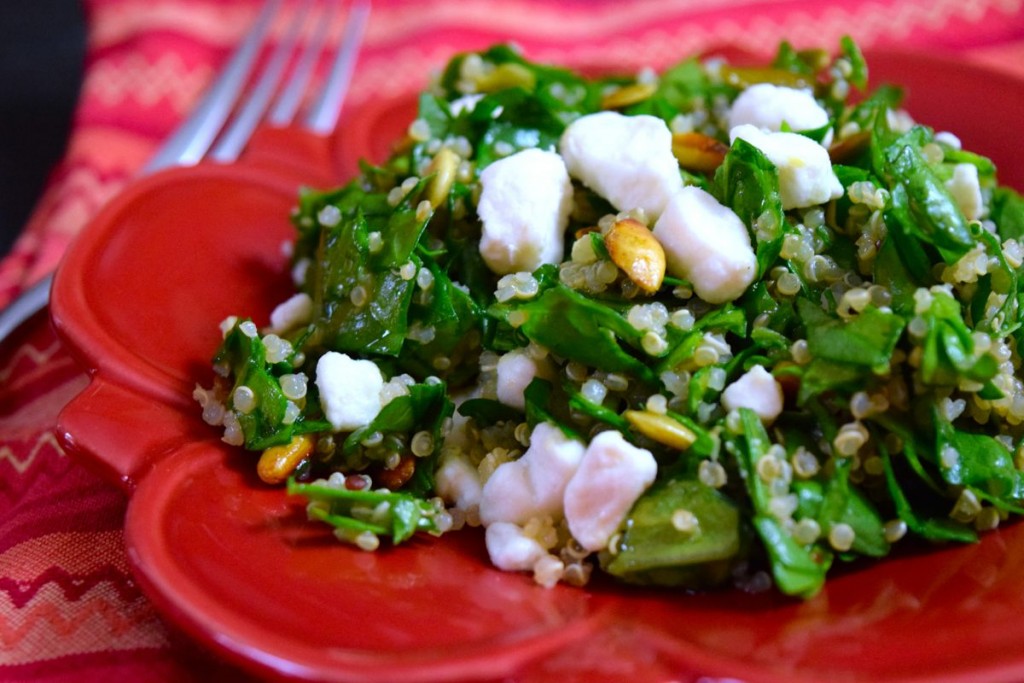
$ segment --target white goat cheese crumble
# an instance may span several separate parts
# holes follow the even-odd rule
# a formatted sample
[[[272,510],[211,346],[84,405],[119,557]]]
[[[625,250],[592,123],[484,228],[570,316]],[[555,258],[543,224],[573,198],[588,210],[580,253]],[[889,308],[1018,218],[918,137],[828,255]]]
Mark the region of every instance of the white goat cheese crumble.
[[[604,431],[591,440],[576,471],[565,489],[564,501],[565,517],[572,535],[582,547],[590,551],[596,551],[606,547],[635,502],[653,482],[657,473],[657,464],[651,452],[629,444],[619,431]]]
[[[682,186],[678,163],[672,152],[672,133],[662,120],[652,116],[626,116],[615,112],[607,111],[580,117],[566,128],[560,142],[560,150],[570,174],[621,211],[642,209],[651,220],[657,219],[671,196]]]
[[[561,262],[564,254],[564,234],[572,208],[573,192],[572,183],[561,157],[554,152],[531,148],[493,162],[482,171],[480,178],[481,194],[476,211],[483,222],[479,250],[486,264],[494,272],[501,275],[523,271],[532,271],[544,264]]]
[[[753,125],[744,124],[730,130],[730,140],[743,139],[763,152],[778,170],[780,195],[783,209],[804,208],[826,203],[841,196],[844,190],[833,170],[827,150],[815,141],[798,133],[780,132],[765,132]]]
[[[384,386],[384,378],[376,364],[369,360],[356,360],[343,353],[328,351],[317,362],[315,383],[319,390],[321,406],[327,419],[335,431],[353,431],[370,423],[377,415],[382,407],[381,392]]]
[[[466,511],[479,507],[482,494],[482,485],[478,469],[469,460],[460,449],[442,450],[439,466],[435,474],[435,488],[438,495],[459,509]]]
[[[486,526],[500,521],[524,525],[530,518],[548,516],[559,521],[563,516],[563,500],[567,484],[576,472],[584,454],[583,444],[566,436],[558,427],[548,423],[539,423],[534,429],[530,438],[530,445],[521,458],[499,465],[484,485],[480,503],[480,519]]]
[[[535,359],[524,349],[516,349],[501,356],[497,363],[497,399],[503,404],[521,410],[525,410],[525,390],[535,377],[551,378],[553,374],[550,362],[546,359]]]
[[[765,424],[770,424],[782,413],[784,401],[782,387],[764,367],[758,365],[753,367],[743,375],[724,389],[721,399],[722,405],[729,411],[745,408],[751,409]]]
[[[977,220],[982,217],[984,208],[977,167],[968,163],[959,163],[954,166],[952,176],[946,183],[946,187],[961,210],[967,220]]]
[[[309,322],[312,316],[313,301],[309,295],[304,293],[297,293],[274,308],[270,315],[270,331],[279,334]]]
[[[815,99],[810,90],[793,88],[766,83],[758,83],[747,88],[737,96],[730,109],[728,116],[728,125],[730,129],[740,125],[752,125],[767,132],[782,131],[785,124],[792,131],[803,131],[819,129],[829,124],[830,118],[828,113]],[[821,144],[826,147],[831,143],[832,132],[829,128]]]
[[[667,270],[672,275],[689,280],[698,296],[710,303],[723,303],[738,298],[753,281],[757,272],[756,258],[746,226],[732,210],[719,203],[711,194],[697,187],[689,186],[678,191],[672,198],[654,227],[653,233],[665,251]]]
[[[449,109],[452,115],[456,117],[464,113],[473,111],[480,100],[483,99],[483,94],[477,93],[464,95],[454,100],[449,103]]]
[[[485,535],[485,544],[492,563],[502,571],[528,571],[534,568],[537,562],[548,554],[544,547],[535,539],[527,535],[519,525],[508,522],[496,522],[487,527]]]
[[[962,143],[959,137],[948,131],[940,131],[935,133],[934,137],[934,141],[947,146],[954,150],[962,150]]]

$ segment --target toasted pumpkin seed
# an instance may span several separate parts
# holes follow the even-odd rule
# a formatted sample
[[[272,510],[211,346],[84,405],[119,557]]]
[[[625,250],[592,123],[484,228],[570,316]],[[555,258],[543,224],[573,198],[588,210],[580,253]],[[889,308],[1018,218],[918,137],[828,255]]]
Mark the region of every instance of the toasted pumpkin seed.
[[[708,173],[714,172],[723,162],[728,151],[729,147],[715,138],[696,132],[674,134],[672,140],[672,151],[681,167],[687,170]]]
[[[456,178],[460,161],[459,156],[448,147],[442,147],[437,153],[428,168],[427,173],[433,176],[426,189],[426,198],[433,209],[437,209],[440,205],[446,201]]]
[[[477,92],[488,93],[515,87],[520,87],[530,92],[535,88],[536,82],[535,74],[526,67],[520,64],[512,62],[507,62],[495,66],[493,70],[478,77],[475,82]]]
[[[647,227],[635,219],[628,218],[616,222],[604,237],[604,242],[612,262],[626,273],[630,280],[647,293],[654,293],[660,288],[664,278],[666,266],[666,258],[662,246]]]
[[[814,83],[807,77],[782,69],[768,67],[764,68],[750,68],[725,65],[721,71],[722,79],[728,84],[740,88],[746,88],[757,83],[770,83],[775,85],[796,88],[802,88],[813,87]]]
[[[627,410],[622,414],[630,424],[639,432],[645,436],[664,445],[681,450],[688,449],[697,439],[696,434],[686,426],[669,416],[645,410]]]
[[[615,89],[603,96],[601,102],[601,109],[621,109],[643,101],[654,95],[657,90],[657,85],[653,83],[633,83]]]

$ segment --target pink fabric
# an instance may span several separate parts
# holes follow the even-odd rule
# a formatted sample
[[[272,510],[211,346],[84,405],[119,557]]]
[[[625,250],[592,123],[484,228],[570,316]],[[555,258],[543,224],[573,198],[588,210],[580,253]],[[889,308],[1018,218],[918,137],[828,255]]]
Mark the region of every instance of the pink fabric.
[[[102,681],[241,680],[246,676],[180,637],[162,621],[133,580],[121,537],[126,502],[116,488],[66,456],[53,434],[57,413],[88,380],[55,338],[44,315],[38,315],[0,346],[0,679],[32,681]],[[703,0],[585,1],[495,0],[471,3],[437,0],[406,2],[377,0],[349,104],[354,107],[377,94],[423,82],[427,68],[440,65],[453,51],[510,38],[523,45],[533,59],[613,65],[666,64],[689,52],[727,43],[768,54],[783,37],[799,45],[834,46],[842,34],[851,33],[862,46],[897,45],[952,54],[1024,77],[1024,17],[1021,0]],[[86,74],[68,155],[54,170],[47,190],[12,254],[0,263],[0,307],[52,268],[81,228],[118,191],[192,107],[245,30],[259,3],[247,0],[85,0],[90,31]],[[688,16],[666,28],[664,16]]]

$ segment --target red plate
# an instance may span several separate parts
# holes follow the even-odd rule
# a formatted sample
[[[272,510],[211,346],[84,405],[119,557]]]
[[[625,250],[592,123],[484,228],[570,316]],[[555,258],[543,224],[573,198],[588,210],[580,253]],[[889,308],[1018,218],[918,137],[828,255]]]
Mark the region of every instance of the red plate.
[[[292,234],[287,218],[300,179],[321,181],[353,166],[353,156],[381,157],[412,115],[414,101],[407,95],[361,107],[348,118],[346,153],[292,134],[280,134],[258,163],[172,171],[150,178],[113,201],[81,237],[58,273],[52,300],[53,319],[61,336],[92,371],[92,383],[62,414],[59,427],[69,450],[123,485],[130,498],[125,535],[132,565],[147,595],[168,619],[227,658],[263,675],[337,681],[508,679],[607,681],[730,678],[754,681],[1007,681],[1024,679],[1024,525],[1000,529],[972,547],[941,548],[837,573],[818,597],[806,602],[789,601],[773,593],[752,597],[734,592],[700,595],[635,589],[598,582],[585,589],[537,587],[529,577],[490,569],[478,529],[369,554],[335,543],[325,528],[305,522],[301,504],[257,482],[251,457],[220,443],[189,396],[196,381],[210,384],[209,358],[219,339],[217,323],[229,314],[252,314],[259,322],[290,292],[280,245]],[[887,54],[872,57],[874,81],[898,80],[909,88],[909,108],[919,119],[959,134],[967,147],[994,157],[1004,181],[1024,188],[1024,169],[1010,143],[1024,97],[1024,83],[995,73],[930,57]]]

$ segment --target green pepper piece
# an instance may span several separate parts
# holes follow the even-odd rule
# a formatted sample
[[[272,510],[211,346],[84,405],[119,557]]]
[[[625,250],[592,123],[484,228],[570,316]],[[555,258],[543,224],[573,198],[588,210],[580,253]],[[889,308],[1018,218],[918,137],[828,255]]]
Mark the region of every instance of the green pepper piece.
[[[748,533],[742,528],[739,510],[733,502],[720,492],[697,481],[682,479],[670,479],[658,483],[640,498],[628,516],[617,554],[606,557],[605,571],[631,583],[679,586],[693,588],[719,584],[726,580],[733,563],[744,555],[748,542]],[[687,510],[698,521],[693,531],[681,531],[673,525],[673,514],[679,510]]]

